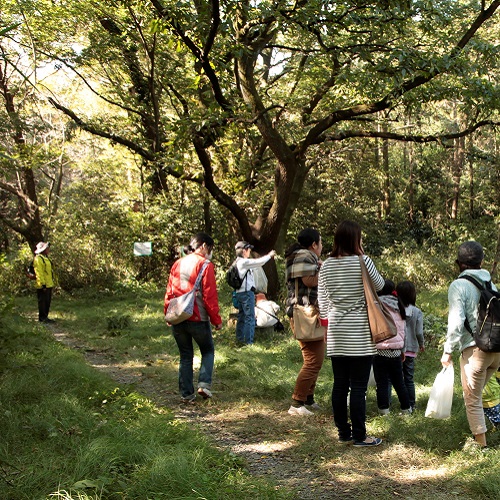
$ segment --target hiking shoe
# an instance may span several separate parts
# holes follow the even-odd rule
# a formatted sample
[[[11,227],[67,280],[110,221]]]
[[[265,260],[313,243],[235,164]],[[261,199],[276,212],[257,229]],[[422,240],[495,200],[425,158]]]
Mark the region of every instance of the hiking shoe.
[[[181,402],[185,404],[194,403],[196,398],[196,395],[194,394],[191,395],[186,397],[182,397],[181,400]]]
[[[308,416],[313,415],[313,412],[309,411],[305,406],[301,406],[297,407],[291,406],[287,412],[291,415]]]
[[[353,444],[353,442],[354,442],[352,437],[346,438],[341,438],[339,437],[338,441],[340,444],[347,445]]]
[[[209,389],[200,387],[197,392],[201,396],[205,399],[212,398],[212,394],[210,390]]]
[[[371,437],[365,437],[367,438],[363,441],[354,441],[353,446],[356,447],[372,447],[380,445],[382,443],[382,439],[381,438]]]
[[[313,411],[317,411],[321,410],[321,408],[316,402],[310,403],[312,404],[305,403],[305,406],[308,410]]]

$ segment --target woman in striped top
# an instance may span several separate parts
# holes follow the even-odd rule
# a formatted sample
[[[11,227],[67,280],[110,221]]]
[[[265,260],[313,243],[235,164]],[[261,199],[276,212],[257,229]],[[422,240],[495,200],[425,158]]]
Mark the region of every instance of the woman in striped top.
[[[371,259],[362,252],[361,227],[356,222],[344,221],[338,225],[335,235],[333,250],[320,269],[318,287],[318,300],[321,322],[327,329],[327,356],[331,358],[334,380],[332,396],[333,417],[339,433],[339,441],[343,443],[353,443],[356,447],[377,446],[383,441],[379,438],[366,437],[366,393],[373,357],[376,353],[376,347],[372,340],[368,319],[359,256],[363,257],[369,274],[377,290],[381,290],[384,285],[384,278],[380,275]],[[350,424],[348,420],[347,398],[350,393]]]

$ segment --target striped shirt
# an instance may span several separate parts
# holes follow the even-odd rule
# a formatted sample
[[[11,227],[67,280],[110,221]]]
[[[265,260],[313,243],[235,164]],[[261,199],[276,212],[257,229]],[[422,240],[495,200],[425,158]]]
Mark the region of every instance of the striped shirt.
[[[368,356],[377,354],[376,347],[371,338],[366,306],[360,263],[357,255],[335,258],[329,257],[322,266],[319,273],[318,294],[321,324],[328,325],[327,334],[327,356]],[[377,290],[381,290],[385,283],[384,279],[378,272],[372,260],[367,255],[363,256],[369,274]]]

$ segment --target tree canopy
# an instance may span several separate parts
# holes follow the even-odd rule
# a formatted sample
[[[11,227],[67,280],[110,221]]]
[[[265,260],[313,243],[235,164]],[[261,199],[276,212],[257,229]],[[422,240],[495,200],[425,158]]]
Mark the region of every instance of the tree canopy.
[[[91,114],[54,94],[49,101],[87,131],[123,145],[141,157],[149,171],[153,193],[168,188],[169,176],[203,185],[217,202],[228,209],[238,222],[242,236],[256,243],[261,250],[270,249],[285,232],[304,186],[311,164],[322,156],[321,147],[360,137],[377,137],[404,141],[445,143],[495,121],[497,108],[498,30],[495,24],[499,0],[486,5],[476,2],[379,1],[325,2],[168,2],[150,1],[75,2],[20,2],[36,56],[73,70],[108,105],[103,113]],[[415,118],[442,100],[458,101],[460,111],[467,118],[458,129],[449,130],[446,120],[433,120],[431,127]],[[407,116],[415,117],[408,128]]]
[[[28,96],[44,99],[72,124],[57,134],[61,141],[74,136],[74,126],[127,149],[140,164],[148,200],[185,185],[198,186],[192,193],[208,208],[207,195],[219,205],[235,235],[251,241],[259,252],[283,246],[296,208],[311,213],[306,222],[316,224],[328,213],[327,199],[336,196],[341,185],[356,197],[356,188],[348,176],[364,177],[366,190],[372,190],[370,211],[381,203],[386,214],[390,209],[391,165],[398,162],[409,181],[405,188],[410,213],[417,205],[418,187],[430,181],[435,170],[425,162],[425,145],[450,166],[450,189],[459,188],[467,157],[471,165],[496,161],[495,144],[481,138],[480,130],[493,130],[499,120],[499,36],[498,9],[500,2],[403,0],[330,2],[324,1],[201,1],[119,0],[82,2],[78,0],[7,0],[2,8],[2,73],[6,143],[2,163],[7,174],[1,184],[4,206],[31,207],[24,224],[40,228],[36,213],[39,203],[31,167],[42,163],[25,144],[40,144],[32,126],[37,105],[28,105]],[[44,107],[45,119],[38,120],[53,131],[54,118]],[[62,142],[48,153],[48,163],[61,155]],[[43,233],[39,230],[22,233],[33,242]],[[58,86],[41,77],[53,71]],[[420,197],[421,211],[431,206]],[[388,142],[404,146],[389,150]],[[348,191],[341,196],[350,204]],[[401,178],[393,186],[404,186]],[[457,152],[448,157],[447,149]]]

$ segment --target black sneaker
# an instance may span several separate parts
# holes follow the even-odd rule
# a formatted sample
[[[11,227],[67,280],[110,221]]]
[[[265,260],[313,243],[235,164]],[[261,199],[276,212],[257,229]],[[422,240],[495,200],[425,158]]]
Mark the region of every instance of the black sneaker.
[[[382,443],[382,439],[380,438],[372,437],[368,437],[363,441],[355,441],[353,445],[355,447],[372,447],[380,445]]]

